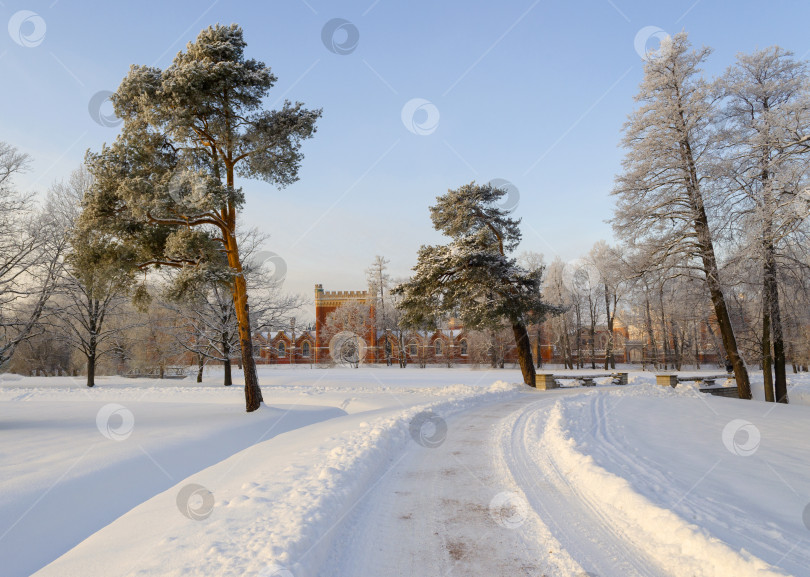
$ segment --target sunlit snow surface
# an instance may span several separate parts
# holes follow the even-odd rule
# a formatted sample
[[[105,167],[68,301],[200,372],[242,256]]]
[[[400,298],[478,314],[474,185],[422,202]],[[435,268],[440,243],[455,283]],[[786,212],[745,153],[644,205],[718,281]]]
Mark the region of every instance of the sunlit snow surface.
[[[424,557],[423,574],[476,574],[475,546],[448,547],[453,527],[423,535],[385,520],[387,504],[397,499],[407,508],[408,498],[385,492],[412,484],[413,494],[454,493],[482,515],[464,521],[467,538],[498,542],[497,531],[504,531],[507,557],[546,575],[607,575],[624,561],[610,560],[610,550],[636,559],[629,564],[642,575],[803,575],[810,564],[810,471],[807,446],[810,428],[810,377],[791,375],[791,407],[706,396],[687,384],[674,390],[656,387],[652,373],[631,372],[629,385],[537,391],[510,384],[520,380],[518,370],[422,369],[413,366],[349,369],[261,368],[265,407],[246,415],[241,387],[222,388],[219,373],[207,375],[204,383],[102,377],[91,391],[79,379],[3,376],[0,382],[0,564],[3,575],[161,575],[254,575],[269,576],[349,575],[390,558],[394,564],[384,574],[417,574],[420,558],[398,559],[409,547]],[[526,506],[518,524],[492,523],[492,507],[503,494],[520,496]],[[459,462],[460,478],[431,477],[426,458]],[[358,542],[377,522],[380,542],[369,552]],[[442,512],[439,502],[415,513],[439,524]],[[448,451],[462,442],[481,458],[465,465],[462,450]],[[573,519],[581,522],[583,535],[571,535]],[[539,489],[556,486],[557,496]],[[473,476],[489,479],[483,487]]]

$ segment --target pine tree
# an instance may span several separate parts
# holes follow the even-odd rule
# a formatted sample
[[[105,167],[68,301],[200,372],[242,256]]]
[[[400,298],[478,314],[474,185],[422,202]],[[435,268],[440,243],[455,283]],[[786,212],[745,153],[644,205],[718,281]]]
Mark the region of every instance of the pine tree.
[[[177,282],[224,279],[229,283],[237,317],[245,381],[246,411],[257,410],[262,400],[252,352],[251,323],[243,265],[237,234],[237,216],[245,201],[241,189],[236,186],[236,177],[255,178],[283,187],[297,180],[301,142],[313,135],[320,110],[306,110],[301,103],[286,102],[280,111],[263,110],[262,102],[277,79],[263,62],[245,58],[243,32],[237,25],[205,28],[166,69],[134,65],[111,98],[117,115],[124,120],[122,131],[114,143],[86,159],[96,181],[83,213],[82,225],[88,229],[103,227],[133,249],[134,257],[123,264],[144,271],[152,267],[174,267],[182,269]]]
[[[429,325],[439,316],[457,316],[466,329],[496,329],[505,321],[511,325],[524,382],[535,387],[535,374],[527,324],[541,319],[554,308],[545,303],[540,293],[542,268],[529,272],[518,265],[515,259],[509,256],[517,247],[521,239],[519,220],[510,218],[508,212],[497,205],[507,191],[488,185],[477,185],[473,182],[437,198],[437,203],[429,209],[434,227],[452,240],[448,245],[420,247],[413,277],[395,288],[394,292],[402,296],[399,306],[403,314],[401,322],[406,326],[417,327]]]

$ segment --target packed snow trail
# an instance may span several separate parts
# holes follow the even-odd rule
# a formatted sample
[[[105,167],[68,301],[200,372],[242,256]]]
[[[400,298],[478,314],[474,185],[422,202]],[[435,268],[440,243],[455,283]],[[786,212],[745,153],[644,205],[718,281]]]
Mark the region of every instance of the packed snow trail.
[[[556,400],[548,399],[533,404],[511,414],[501,423],[496,433],[504,463],[509,469],[517,485],[523,490],[529,509],[535,512],[567,551],[588,572],[581,575],[618,576],[627,577],[669,575],[654,564],[645,551],[627,541],[624,536],[616,532],[613,519],[601,515],[585,502],[568,480],[566,471],[562,471],[549,453],[549,447],[537,446],[536,428],[538,417],[542,422],[556,404]]]
[[[358,577],[367,575],[404,576],[482,575],[583,576],[588,574],[560,545],[533,513],[524,506],[525,501],[506,468],[494,437],[499,424],[535,405],[525,396],[515,401],[495,403],[448,420],[446,441],[434,448],[413,444],[401,460],[397,461],[338,530],[329,559],[322,569],[321,577]]]
[[[413,445],[390,468],[335,532],[330,553],[319,577],[462,575],[523,575],[549,577],[655,577],[692,575],[709,577],[786,575],[753,556],[739,552],[668,510],[657,507],[635,492],[630,483],[599,468],[566,437],[558,402],[582,391],[547,391],[539,401],[528,398],[490,404],[448,419],[446,440],[436,448]],[[600,393],[587,400],[603,430],[608,419]],[[599,496],[600,482],[610,493]]]

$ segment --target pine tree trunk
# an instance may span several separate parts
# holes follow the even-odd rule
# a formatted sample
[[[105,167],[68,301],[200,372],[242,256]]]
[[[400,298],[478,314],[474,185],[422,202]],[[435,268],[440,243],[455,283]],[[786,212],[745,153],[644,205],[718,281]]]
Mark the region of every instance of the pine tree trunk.
[[[252,339],[246,280],[243,272],[236,235],[236,208],[230,200],[221,215],[227,225],[228,233],[225,237],[227,258],[229,266],[234,272],[232,291],[233,299],[237,321],[239,338],[241,349],[241,363],[244,371],[246,411],[251,412],[260,408],[263,398],[259,384],[253,352]],[[232,157],[223,158],[226,172],[226,183],[229,190],[235,190],[235,171]]]
[[[518,359],[524,381],[524,383],[532,387],[536,387],[536,374],[532,357],[530,339],[526,327],[522,321],[512,322],[512,327],[515,339]]]
[[[233,295],[236,314],[241,352],[241,360],[244,373],[245,389],[246,411],[251,412],[257,410],[263,401],[262,393],[259,384],[253,352],[250,318],[246,283],[239,258],[235,237],[233,237],[233,250],[228,252],[229,264],[236,272],[233,285]]]

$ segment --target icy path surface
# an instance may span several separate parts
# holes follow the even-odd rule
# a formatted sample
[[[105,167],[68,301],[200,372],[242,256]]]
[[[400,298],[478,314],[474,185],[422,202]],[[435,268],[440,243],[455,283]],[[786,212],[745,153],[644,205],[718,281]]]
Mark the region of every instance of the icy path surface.
[[[588,393],[573,391],[550,391],[534,402],[529,395],[510,401],[495,402],[448,419],[446,440],[437,447],[413,445],[380,478],[341,526],[318,576],[528,575],[540,577],[677,576],[725,577],[799,575],[810,559],[804,537],[796,520],[761,514],[754,495],[746,499],[737,475],[756,489],[761,464],[731,455],[711,431],[697,431],[707,437],[704,448],[685,431],[678,446],[705,449],[705,455],[677,458],[678,448],[665,438],[642,440],[624,437],[625,420],[645,408],[660,419],[666,406],[675,404],[671,414],[688,425],[686,416],[699,410],[706,401],[719,408],[707,427],[724,426],[737,411],[759,411],[761,406],[698,397],[678,399],[667,391],[633,400],[634,390]],[[589,453],[610,454],[606,462],[627,478],[612,473],[598,465]],[[743,493],[732,509],[731,502],[719,507],[724,490]],[[686,470],[675,474],[665,469],[668,461],[682,461]],[[681,485],[681,475],[695,488],[707,479],[704,495]],[[751,548],[790,570],[783,571],[749,552]],[[787,459],[777,465],[787,471],[802,464]],[[781,489],[774,505],[791,505]],[[692,482],[690,466],[701,472],[697,483]],[[650,436],[642,424],[633,434]],[[572,437],[587,438],[589,442],[578,446]],[[717,454],[715,445],[720,445],[720,461],[711,464]],[[651,463],[657,450],[663,462]],[[689,515],[692,510],[704,510],[703,516]],[[568,421],[562,407],[571,407]],[[801,476],[801,468],[796,468],[794,482]],[[752,511],[753,517],[746,519],[743,511]],[[782,527],[781,534],[767,527]]]
[[[335,541],[330,561],[321,572],[321,577],[456,575],[482,576],[503,575],[559,576],[583,577],[593,575],[651,576],[668,575],[613,529],[610,520],[602,518],[577,496],[551,462],[536,462],[526,432],[536,415],[547,413],[564,391],[534,403],[527,398],[485,406],[449,420],[446,442],[435,448],[414,446],[385,476],[346,524],[346,537]]]

